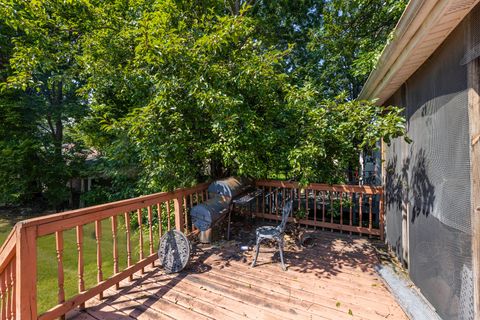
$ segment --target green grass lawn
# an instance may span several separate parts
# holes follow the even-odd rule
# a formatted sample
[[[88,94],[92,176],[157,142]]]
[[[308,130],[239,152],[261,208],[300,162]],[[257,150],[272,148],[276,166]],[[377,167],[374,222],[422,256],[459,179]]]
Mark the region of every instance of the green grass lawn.
[[[56,305],[58,297],[57,260],[55,246],[55,235],[43,236],[37,240],[37,288],[38,312],[41,313]],[[63,232],[64,242],[63,262],[64,270],[64,284],[66,300],[77,293],[78,283],[76,233],[76,229],[70,229]],[[84,225],[83,251],[84,255],[84,282],[87,289],[93,287],[97,282],[96,244],[94,223]],[[113,240],[110,219],[102,220],[102,238],[101,245],[103,278],[107,278],[113,274]],[[117,234],[120,271],[127,266],[126,250],[126,229],[123,214],[118,219],[118,230]],[[5,240],[14,224],[14,219],[0,218],[0,238],[1,244]],[[132,231],[131,237],[132,255],[133,264],[139,260],[139,231]],[[144,227],[143,232],[144,246],[144,256],[149,255],[149,236],[148,229]],[[157,249],[159,241],[158,228],[153,231],[155,252]],[[136,219],[136,215],[131,215],[131,220]]]

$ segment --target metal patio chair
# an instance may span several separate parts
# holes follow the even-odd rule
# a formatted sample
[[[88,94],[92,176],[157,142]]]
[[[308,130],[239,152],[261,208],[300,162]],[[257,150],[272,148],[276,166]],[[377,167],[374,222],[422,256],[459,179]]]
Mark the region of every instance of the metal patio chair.
[[[279,247],[279,251],[281,262],[282,268],[285,272],[286,268],[284,262],[283,252],[284,240],[284,233],[288,218],[292,211],[293,200],[287,200],[282,210],[282,220],[279,226],[263,226],[256,229],[256,252],[255,257],[252,263],[253,268],[256,264],[260,248],[260,243],[264,240],[273,240],[277,242]]]

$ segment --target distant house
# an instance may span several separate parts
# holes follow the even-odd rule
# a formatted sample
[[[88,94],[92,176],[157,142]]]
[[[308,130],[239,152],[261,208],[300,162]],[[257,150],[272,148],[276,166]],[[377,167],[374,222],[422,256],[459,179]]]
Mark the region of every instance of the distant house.
[[[68,200],[68,205],[64,204],[70,209],[81,208],[85,207],[85,202],[82,198],[82,195],[92,189],[92,183],[96,177],[92,176],[92,170],[88,169],[99,159],[100,155],[98,151],[94,149],[77,149],[73,143],[67,143],[62,145],[63,154],[70,153],[71,157],[70,157],[83,164],[77,168],[78,171],[77,176],[70,178],[68,182],[68,187],[70,191],[70,196]],[[67,160],[67,164],[70,164],[70,160]]]
[[[378,99],[378,104],[404,106],[409,137],[414,140],[410,145],[402,139],[397,139],[383,149],[383,176],[386,192],[386,240],[389,246],[408,269],[409,275],[424,296],[444,319],[480,319],[480,211],[476,211],[480,204],[480,44],[480,7],[478,0],[432,1],[410,1],[396,28],[392,40],[385,48],[375,69],[370,75],[360,95],[362,99]]]

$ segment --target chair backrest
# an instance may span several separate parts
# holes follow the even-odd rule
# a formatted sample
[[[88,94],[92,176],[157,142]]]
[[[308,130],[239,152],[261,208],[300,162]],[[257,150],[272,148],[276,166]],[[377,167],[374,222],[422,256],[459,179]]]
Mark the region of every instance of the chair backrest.
[[[294,200],[287,200],[282,210],[282,219],[281,223],[278,227],[278,228],[280,232],[284,232],[288,219],[292,211],[293,201]]]

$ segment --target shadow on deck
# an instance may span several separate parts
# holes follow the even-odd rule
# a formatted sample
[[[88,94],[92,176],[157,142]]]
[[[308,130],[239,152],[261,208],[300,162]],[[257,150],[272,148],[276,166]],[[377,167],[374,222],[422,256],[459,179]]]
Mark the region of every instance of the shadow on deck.
[[[327,232],[317,231],[313,247],[300,249],[287,241],[285,256],[288,271],[282,272],[274,248],[262,247],[257,266],[250,269],[253,251],[241,251],[237,241],[226,242],[220,247],[198,249],[186,270],[178,274],[167,275],[158,267],[147,267],[144,274],[135,274],[134,281],[122,281],[119,291],[111,288],[105,292],[102,300],[92,299],[88,301],[86,310],[70,312],[67,319],[181,319],[408,319],[381,281],[373,267],[379,263],[374,245],[367,239]]]

